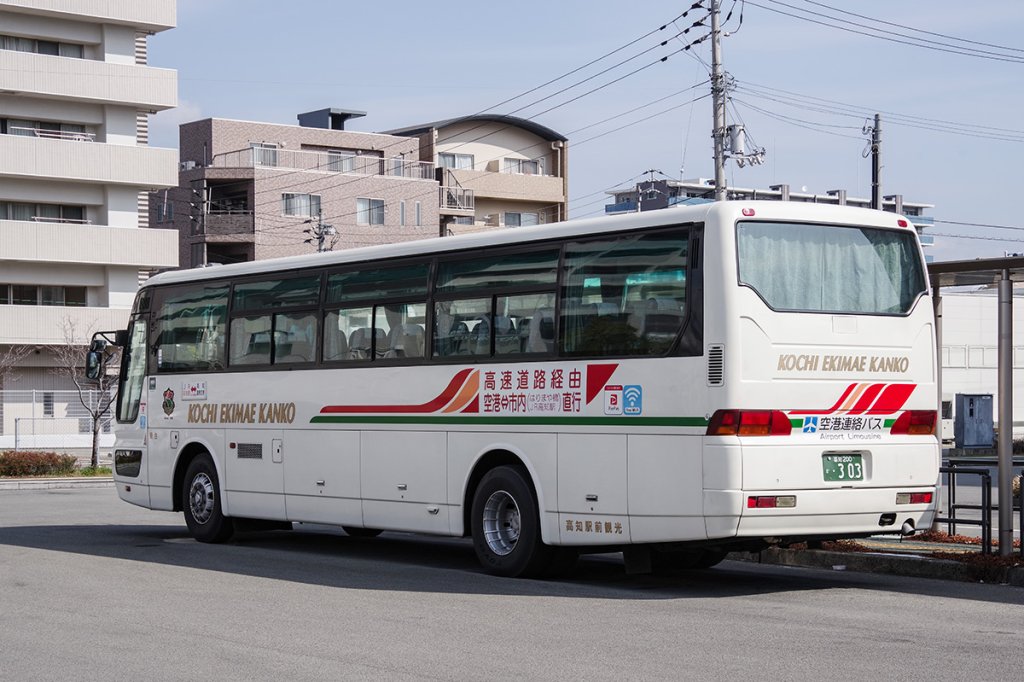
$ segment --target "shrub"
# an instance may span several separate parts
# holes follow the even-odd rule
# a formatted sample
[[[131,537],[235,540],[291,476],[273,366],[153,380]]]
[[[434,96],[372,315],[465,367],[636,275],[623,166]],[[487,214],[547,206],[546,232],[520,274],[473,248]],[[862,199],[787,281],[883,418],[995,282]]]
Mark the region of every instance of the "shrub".
[[[61,475],[65,476],[73,474],[76,466],[76,458],[71,455],[61,455],[54,452],[22,451],[0,452],[0,477],[21,477]]]

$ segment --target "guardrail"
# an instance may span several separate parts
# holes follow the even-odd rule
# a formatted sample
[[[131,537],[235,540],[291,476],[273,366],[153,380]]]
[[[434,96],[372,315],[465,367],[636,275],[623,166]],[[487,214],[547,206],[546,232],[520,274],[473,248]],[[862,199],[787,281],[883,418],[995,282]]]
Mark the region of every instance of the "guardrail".
[[[952,535],[956,533],[957,525],[981,526],[982,537],[981,554],[992,554],[992,513],[1000,508],[992,502],[992,477],[989,467],[998,467],[998,460],[981,458],[950,458],[945,466],[940,467],[940,473],[947,475],[947,488],[946,517],[936,517],[936,523],[947,523],[947,532]],[[981,480],[981,504],[957,503],[957,475],[966,475],[979,476]],[[1022,538],[1020,554],[1024,558],[1024,469],[1013,476],[1011,470],[1011,479],[1016,478],[1023,492],[1016,498],[1010,497],[1011,510],[1018,512],[1019,528]],[[981,520],[956,516],[960,510],[981,511]],[[1023,466],[1023,461],[1012,462],[1012,466]],[[967,464],[975,466],[961,466]]]

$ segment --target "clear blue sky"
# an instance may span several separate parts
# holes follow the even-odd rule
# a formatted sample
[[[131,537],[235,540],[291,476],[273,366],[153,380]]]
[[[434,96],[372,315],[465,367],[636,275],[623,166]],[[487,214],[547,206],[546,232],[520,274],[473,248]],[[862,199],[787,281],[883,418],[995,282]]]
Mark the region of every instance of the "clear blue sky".
[[[730,123],[739,116],[756,144],[767,150],[762,166],[726,169],[730,185],[755,188],[782,183],[816,192],[845,187],[852,196],[870,197],[870,159],[863,158],[865,113],[883,112],[883,193],[936,205],[930,213],[938,220],[1020,227],[1011,231],[937,222],[935,255],[938,260],[995,256],[1024,249],[1024,220],[1017,209],[1024,156],[1024,39],[1024,1],[998,0],[967,4],[951,0],[783,0],[737,1],[723,46],[724,64],[737,83]],[[363,4],[321,0],[178,0],[178,27],[150,39],[150,64],[179,70],[179,108],[153,117],[151,144],[176,148],[178,123],[212,117],[296,124],[296,113],[329,107],[365,110],[368,116],[348,124],[352,130],[378,131],[483,111],[611,52],[677,18],[693,2],[584,0],[501,3],[459,0],[438,3],[404,0]],[[702,26],[673,39],[704,12],[697,11],[591,67],[493,110],[534,119],[570,138],[570,217],[594,216],[607,202],[603,190],[630,184],[650,168],[674,178],[713,177],[709,99],[687,104],[695,96],[707,94],[707,86],[680,93],[707,78],[707,67],[680,47],[707,32]],[[891,31],[893,41],[913,35],[936,42],[935,47],[971,47],[1007,55],[1020,61],[998,61],[921,48],[818,25],[779,12],[835,23],[806,11],[837,15],[848,29],[864,31],[849,21]],[[671,41],[560,95],[530,104],[667,40]],[[1011,49],[1002,49],[913,32],[874,19]],[[793,93],[831,101],[793,106]],[[560,107],[567,100],[622,76],[622,80]],[[694,47],[697,56],[710,62],[710,42]],[[828,10],[828,6],[864,15],[866,20]],[[625,76],[673,52],[667,61]]]

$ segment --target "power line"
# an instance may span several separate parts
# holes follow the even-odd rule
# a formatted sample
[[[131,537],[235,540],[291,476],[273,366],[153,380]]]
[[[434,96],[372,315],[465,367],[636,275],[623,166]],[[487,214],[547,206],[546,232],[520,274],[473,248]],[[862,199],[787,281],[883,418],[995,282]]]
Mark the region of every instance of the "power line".
[[[900,34],[882,29],[867,27],[876,33],[859,30],[846,26],[833,24],[763,5],[751,0],[746,0],[750,5],[768,11],[820,25],[886,41],[942,52],[1006,62],[1017,63],[1024,63],[1024,57],[1018,57],[1010,55],[999,55],[986,51],[950,46],[945,47],[929,44],[935,42],[924,39],[916,38],[909,40],[898,38],[887,37],[878,33]],[[821,16],[830,20],[855,26],[864,26],[855,22],[851,22],[807,10],[799,9],[778,0],[764,0],[816,16]]]
[[[813,0],[803,0],[809,4],[815,5],[832,11],[883,24],[906,30],[914,31],[916,32],[966,43],[996,48],[1002,50],[1018,52],[1024,52],[1024,49],[1000,45],[967,39],[917,28],[880,19],[868,17],[863,15],[833,7],[824,4]]]

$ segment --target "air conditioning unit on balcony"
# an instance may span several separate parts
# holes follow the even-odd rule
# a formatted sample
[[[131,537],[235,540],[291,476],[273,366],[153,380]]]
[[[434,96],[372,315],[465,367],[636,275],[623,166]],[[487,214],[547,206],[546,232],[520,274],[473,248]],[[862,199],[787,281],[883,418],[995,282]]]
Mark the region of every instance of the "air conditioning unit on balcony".
[[[179,171],[187,171],[195,169],[197,166],[197,162],[190,160],[186,161],[181,161],[179,164]]]

